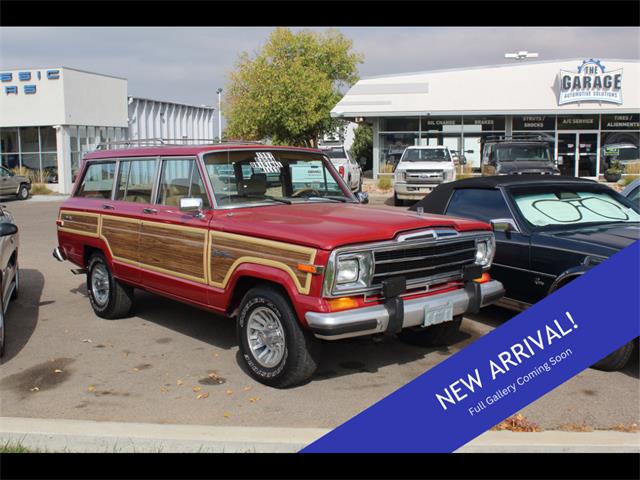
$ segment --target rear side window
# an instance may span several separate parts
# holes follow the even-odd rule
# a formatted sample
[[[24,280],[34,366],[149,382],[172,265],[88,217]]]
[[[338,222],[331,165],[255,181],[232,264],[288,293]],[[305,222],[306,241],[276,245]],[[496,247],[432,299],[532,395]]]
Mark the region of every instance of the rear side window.
[[[205,188],[200,174],[194,159],[165,159],[163,163],[158,203],[162,205],[175,206],[179,206],[181,198],[201,198],[203,202],[203,209],[209,209],[210,207]]]
[[[153,185],[156,173],[157,163],[157,159],[142,159],[138,160],[123,160],[120,164],[120,173],[118,181],[118,188],[116,194],[116,200],[120,200],[138,203],[152,203],[152,197]]]
[[[75,196],[87,198],[110,199],[115,177],[115,162],[108,162],[106,163],[93,163],[88,166],[79,188]]]
[[[488,222],[493,219],[513,218],[500,191],[493,189],[459,189],[454,191],[446,211],[446,214],[460,217],[477,219],[483,221]]]

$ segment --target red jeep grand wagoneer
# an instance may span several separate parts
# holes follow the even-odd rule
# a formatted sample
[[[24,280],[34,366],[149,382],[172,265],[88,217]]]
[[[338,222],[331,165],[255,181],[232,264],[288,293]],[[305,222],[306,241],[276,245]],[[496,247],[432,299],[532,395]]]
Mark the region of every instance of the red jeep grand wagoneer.
[[[131,314],[136,287],[236,319],[239,347],[250,372],[258,381],[276,387],[290,387],[309,379],[316,369],[321,341],[381,333],[396,333],[409,342],[433,346],[447,342],[460,326],[462,316],[502,297],[504,287],[486,274],[494,255],[494,237],[489,225],[477,221],[362,206],[320,150],[259,145],[225,143],[205,146],[171,145],[100,150],[87,155],[70,199],[62,205],[57,222],[59,243],[53,254],[58,260],[71,260],[86,275],[89,298],[96,315],[111,319]]]

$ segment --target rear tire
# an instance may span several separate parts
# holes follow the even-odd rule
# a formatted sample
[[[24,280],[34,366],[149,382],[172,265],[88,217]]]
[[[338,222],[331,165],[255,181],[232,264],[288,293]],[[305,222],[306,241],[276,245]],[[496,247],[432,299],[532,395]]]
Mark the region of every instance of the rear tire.
[[[424,347],[438,347],[450,345],[454,340],[460,328],[462,320],[462,316],[456,316],[453,320],[423,328],[424,327],[416,327],[404,329],[398,334],[398,338],[404,342],[417,346]]]
[[[252,377],[261,383],[275,388],[286,388],[296,386],[310,379],[318,367],[320,343],[309,332],[302,329],[287,298],[273,287],[256,287],[247,292],[241,303],[237,321],[237,332],[241,355]]]
[[[133,307],[134,293],[133,288],[123,284],[114,278],[103,254],[99,253],[95,253],[91,257],[88,264],[87,279],[87,287],[90,303],[97,316],[107,319],[112,319],[121,318],[129,315]]]
[[[634,341],[631,341],[613,352],[593,365],[592,368],[604,371],[615,371],[623,369],[630,359],[634,349]]]
[[[18,200],[24,200],[28,199],[29,195],[29,189],[27,185],[21,184],[18,191],[17,195],[16,195]]]

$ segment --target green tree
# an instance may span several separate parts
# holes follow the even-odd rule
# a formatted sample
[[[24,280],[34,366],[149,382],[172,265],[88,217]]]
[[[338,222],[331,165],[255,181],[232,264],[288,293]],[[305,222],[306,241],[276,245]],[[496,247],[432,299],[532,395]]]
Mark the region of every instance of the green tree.
[[[336,30],[331,29],[321,33],[307,30],[293,32],[286,28],[278,28],[273,31],[264,47],[253,57],[245,52],[240,54],[235,70],[230,73],[223,109],[227,122],[226,137],[256,140],[268,138],[275,144],[286,144],[300,146],[316,146],[318,137],[332,130],[337,122],[330,117],[330,111],[343,96],[343,91],[358,80],[357,65],[363,61],[363,56],[352,51],[352,42]]]
[[[373,133],[371,125],[365,123],[361,123],[354,129],[354,141],[349,152],[352,158],[359,162],[363,156],[366,160],[366,169],[372,168],[373,158]]]

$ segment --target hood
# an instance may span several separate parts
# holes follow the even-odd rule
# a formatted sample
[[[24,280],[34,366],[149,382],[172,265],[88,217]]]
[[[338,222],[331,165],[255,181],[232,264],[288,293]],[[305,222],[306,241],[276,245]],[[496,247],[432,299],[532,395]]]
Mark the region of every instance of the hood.
[[[450,161],[437,162],[431,161],[411,161],[409,162],[400,162],[397,166],[396,170],[400,170],[404,171],[411,170],[450,170],[454,169],[454,164]]]
[[[559,170],[555,166],[553,162],[535,161],[514,161],[512,162],[505,162],[498,165],[496,173],[505,174],[516,174],[521,172],[534,173],[548,172],[553,173],[559,173]]]
[[[539,234],[543,237],[553,238],[564,242],[566,248],[583,251],[587,253],[607,256],[612,255],[618,251],[630,245],[635,241],[640,240],[640,225],[628,223],[612,223],[612,224],[579,228],[560,232],[544,232]]]
[[[344,245],[391,240],[399,233],[405,231],[438,227],[454,229],[458,231],[483,230],[490,230],[490,225],[478,221],[427,214],[419,216],[414,212],[369,207],[358,204],[320,203],[308,203],[247,208],[220,211],[220,221],[213,219],[213,225],[218,224],[227,232],[308,246],[321,249],[330,250]]]

